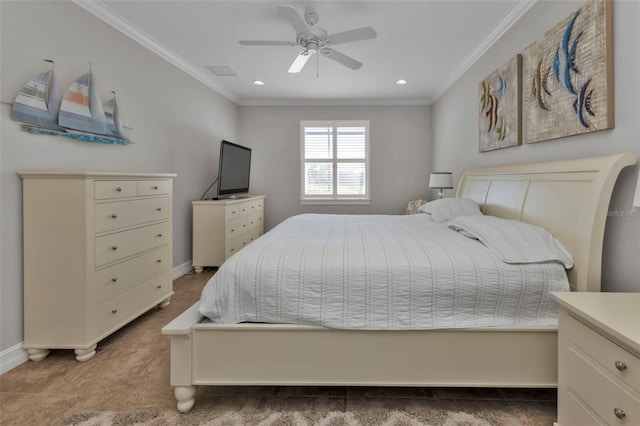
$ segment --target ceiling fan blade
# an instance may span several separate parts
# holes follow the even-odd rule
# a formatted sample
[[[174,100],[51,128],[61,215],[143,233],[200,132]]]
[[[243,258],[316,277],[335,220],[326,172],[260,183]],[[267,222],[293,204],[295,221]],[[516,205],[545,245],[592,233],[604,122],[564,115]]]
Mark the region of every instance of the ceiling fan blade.
[[[339,63],[353,70],[359,69],[363,64],[348,56],[342,53],[330,48],[323,48],[321,51],[322,55]]]
[[[298,44],[293,42],[283,41],[270,41],[250,40],[240,40],[238,44],[249,46],[297,46]]]
[[[311,50],[305,50],[296,56],[295,60],[290,67],[288,71],[290,73],[299,73],[303,68],[309,59],[315,51]]]
[[[283,5],[278,6],[278,7],[282,14],[286,17],[289,22],[295,29],[297,33],[310,33],[309,29],[306,23],[295,8],[291,6]]]
[[[331,44],[334,45],[351,42],[363,40],[372,39],[377,37],[377,33],[373,28],[369,27],[365,27],[357,29],[338,33],[328,36],[328,39],[331,40]]]

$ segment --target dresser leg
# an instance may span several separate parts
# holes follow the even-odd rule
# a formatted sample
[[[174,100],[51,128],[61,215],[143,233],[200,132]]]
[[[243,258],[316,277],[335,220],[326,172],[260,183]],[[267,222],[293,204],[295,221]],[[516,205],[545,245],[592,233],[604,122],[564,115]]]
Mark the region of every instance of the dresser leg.
[[[50,350],[46,349],[39,349],[33,348],[27,350],[29,355],[29,358],[33,361],[40,361],[47,357],[50,352]]]
[[[169,305],[171,301],[171,297],[169,297],[163,301],[158,305],[160,308],[164,308]]]
[[[195,273],[199,274],[203,272],[203,266],[194,266],[194,269]]]
[[[80,362],[84,362],[89,360],[95,356],[96,352],[95,350],[97,345],[94,345],[89,348],[85,349],[75,349],[76,359]]]
[[[177,401],[177,408],[181,413],[185,413],[189,412],[192,408],[195,402],[195,398],[194,397],[196,388],[193,386],[177,386],[174,390],[174,394]]]

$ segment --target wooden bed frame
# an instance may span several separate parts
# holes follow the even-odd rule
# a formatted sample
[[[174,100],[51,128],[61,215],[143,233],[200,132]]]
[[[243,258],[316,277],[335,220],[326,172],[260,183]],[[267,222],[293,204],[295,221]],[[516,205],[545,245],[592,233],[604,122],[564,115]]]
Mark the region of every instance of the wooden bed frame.
[[[489,387],[557,387],[557,328],[493,328],[393,331],[363,330],[340,330],[298,325],[264,324],[217,325],[200,316],[197,302],[161,330],[171,338],[171,384],[175,389],[178,410],[186,414],[193,406],[196,385],[454,386]],[[621,154],[613,156],[467,170],[460,180],[457,196],[474,199],[481,205],[485,214],[524,221],[544,227],[563,243],[574,257],[575,265],[568,273],[573,291],[600,291],[602,249],[607,212],[613,188],[620,171],[636,162],[635,154]]]

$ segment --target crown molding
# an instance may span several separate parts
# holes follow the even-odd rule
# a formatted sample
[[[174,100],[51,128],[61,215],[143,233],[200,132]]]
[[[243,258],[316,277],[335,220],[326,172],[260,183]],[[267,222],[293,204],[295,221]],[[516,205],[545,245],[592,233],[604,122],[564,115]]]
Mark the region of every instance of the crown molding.
[[[432,104],[431,99],[422,99],[418,98],[414,99],[264,99],[244,98],[239,101],[238,105],[243,106],[428,106]]]
[[[100,0],[71,0],[77,5],[148,49],[213,90],[237,104],[239,99],[232,93],[217,83],[209,73],[193,65],[174,53],[165,46],[154,39],[121,17]]]
[[[442,85],[435,93],[433,97],[433,104],[479,59],[532,7],[539,0],[519,0],[518,4],[514,7],[496,27],[459,66]]]
[[[118,15],[100,0],[71,0],[77,5],[124,34],[210,88],[238,105],[248,106],[269,105],[380,105],[432,105],[443,94],[496,42],[539,0],[518,0],[517,4],[496,27],[457,68],[431,97],[424,99],[387,99],[357,100],[331,99],[327,100],[253,99],[241,99],[218,83],[208,72],[193,65]]]

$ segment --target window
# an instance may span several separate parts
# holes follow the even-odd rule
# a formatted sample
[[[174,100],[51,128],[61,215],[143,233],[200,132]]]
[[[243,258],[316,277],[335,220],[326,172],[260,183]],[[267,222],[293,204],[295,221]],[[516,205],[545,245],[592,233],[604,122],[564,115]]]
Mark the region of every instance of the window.
[[[369,187],[369,121],[349,121],[301,121],[301,200],[302,204],[343,203],[358,203],[368,204],[370,198]]]

